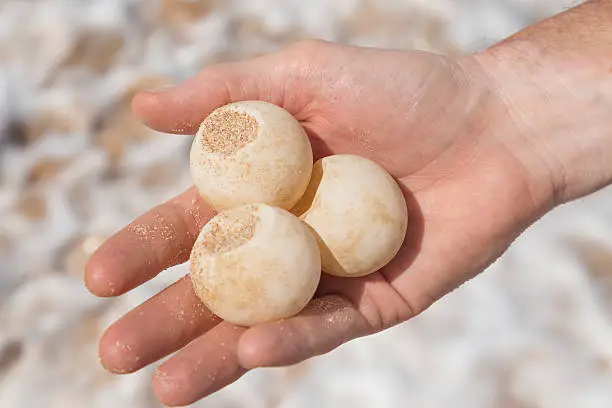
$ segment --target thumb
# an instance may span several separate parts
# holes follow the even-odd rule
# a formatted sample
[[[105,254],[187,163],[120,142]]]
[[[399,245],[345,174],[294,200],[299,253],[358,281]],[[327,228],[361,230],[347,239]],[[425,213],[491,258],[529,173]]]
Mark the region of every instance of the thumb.
[[[291,107],[285,106],[284,90],[286,81],[291,74],[293,64],[287,64],[282,53],[242,62],[223,63],[206,69],[193,78],[177,86],[157,91],[148,91],[137,94],[132,101],[133,113],[148,126],[156,130],[167,133],[195,134],[200,124],[214,109],[232,102],[248,100],[262,100],[281,106],[290,111],[300,109],[295,104],[295,98],[292,98]]]

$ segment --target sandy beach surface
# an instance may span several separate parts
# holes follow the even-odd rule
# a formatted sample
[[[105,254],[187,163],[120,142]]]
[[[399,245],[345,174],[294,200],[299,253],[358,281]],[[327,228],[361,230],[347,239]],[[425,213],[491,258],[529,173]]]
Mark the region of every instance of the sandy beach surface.
[[[127,376],[111,376],[98,365],[97,340],[110,322],[186,273],[186,264],[172,269],[119,299],[96,299],[82,285],[83,263],[103,240],[145,210],[189,187],[188,160],[190,137],[159,134],[145,129],[130,116],[128,103],[135,91],[177,82],[216,62],[243,58],[275,50],[301,38],[316,37],[353,44],[458,53],[482,49],[529,24],[573,5],[571,0],[211,0],[192,2],[184,0],[0,0],[0,265],[0,408],[158,407],[150,390],[151,367]],[[222,408],[412,408],[610,408],[612,399],[612,191],[608,190],[558,209],[529,229],[489,271],[451,294],[416,319],[381,334],[351,342],[335,352],[289,368],[259,370],[195,406]]]

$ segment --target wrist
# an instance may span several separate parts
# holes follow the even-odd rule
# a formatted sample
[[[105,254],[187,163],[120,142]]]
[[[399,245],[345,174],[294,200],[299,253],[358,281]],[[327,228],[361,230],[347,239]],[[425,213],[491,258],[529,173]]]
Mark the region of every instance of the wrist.
[[[549,38],[550,45],[541,39],[537,39],[532,33],[502,42],[493,48],[468,58],[470,62],[482,71],[501,113],[496,136],[524,166],[534,191],[548,197],[554,206],[588,194],[608,185],[612,180],[612,162],[608,159],[612,154],[612,44],[604,34],[601,41],[590,44],[567,43],[563,38]],[[546,35],[546,30],[538,30],[534,33]]]

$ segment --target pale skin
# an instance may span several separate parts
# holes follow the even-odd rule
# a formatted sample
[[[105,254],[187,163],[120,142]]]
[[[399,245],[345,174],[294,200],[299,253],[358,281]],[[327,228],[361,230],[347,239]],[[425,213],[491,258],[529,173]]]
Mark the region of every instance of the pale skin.
[[[258,59],[208,68],[187,82],[167,90],[140,93],[133,101],[133,112],[148,126],[167,133],[194,134],[200,122],[216,107],[239,100],[264,100],[284,107],[300,120],[309,133],[317,157],[340,152],[363,155],[380,163],[398,180],[405,193],[410,219],[406,241],[397,257],[387,267],[367,277],[351,279],[323,277],[315,299],[299,316],[250,328],[237,327],[220,320],[200,304],[187,276],[124,316],[107,330],[100,342],[101,363],[114,373],[130,373],[175,352],[179,352],[155,370],[152,389],[165,405],[185,405],[209,395],[236,380],[247,371],[258,367],[290,365],[330,351],[343,343],[402,323],[427,309],[435,301],[484,270],[530,225],[556,206],[599,190],[612,182],[612,164],[606,157],[612,150],[612,0],[593,1],[534,26],[482,53],[454,59],[425,53],[376,50],[309,41]],[[86,270],[86,284],[94,294],[105,297],[118,296],[152,278],[170,266],[185,262],[199,230],[215,213],[192,189],[146,213],[108,240],[91,258]],[[153,232],[143,239],[142,228]]]

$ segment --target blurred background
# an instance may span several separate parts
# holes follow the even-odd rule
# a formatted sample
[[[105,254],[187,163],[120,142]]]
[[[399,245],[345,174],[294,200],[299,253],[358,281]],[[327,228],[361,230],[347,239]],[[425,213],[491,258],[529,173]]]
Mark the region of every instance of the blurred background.
[[[178,82],[215,62],[240,59],[276,50],[299,39],[314,37],[354,44],[459,54],[482,49],[532,23],[579,3],[571,0],[141,0],[0,0],[0,408],[158,407],[149,386],[151,369],[120,377],[104,373],[97,361],[97,340],[109,323],[188,271],[184,265],[168,271],[151,282],[116,300],[95,299],[82,285],[83,267],[88,257],[103,240],[145,210],[189,187],[188,161],[189,137],[166,135],[147,130],[132,118],[128,103],[136,91]],[[384,333],[349,343],[333,353],[290,368],[257,371],[196,406],[238,408],[356,407],[475,408],[612,408],[612,192],[605,190],[587,199],[560,208],[531,228],[491,270],[445,298],[417,319]]]

